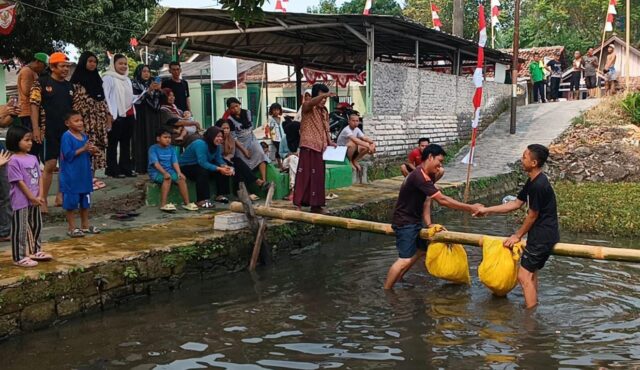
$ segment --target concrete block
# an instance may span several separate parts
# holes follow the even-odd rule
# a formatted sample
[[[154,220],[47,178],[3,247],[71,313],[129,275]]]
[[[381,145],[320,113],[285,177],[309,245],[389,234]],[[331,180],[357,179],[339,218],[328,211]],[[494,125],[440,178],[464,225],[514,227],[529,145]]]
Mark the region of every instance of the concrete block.
[[[246,215],[239,213],[224,213],[222,214],[217,214],[214,219],[214,223],[213,226],[214,230],[225,231],[231,231],[240,230],[248,227],[249,225]]]

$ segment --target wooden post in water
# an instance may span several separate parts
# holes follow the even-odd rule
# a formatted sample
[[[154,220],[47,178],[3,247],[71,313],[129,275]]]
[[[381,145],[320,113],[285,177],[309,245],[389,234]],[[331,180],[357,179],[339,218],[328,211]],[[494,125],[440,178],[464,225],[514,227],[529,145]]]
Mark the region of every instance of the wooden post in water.
[[[251,271],[255,270],[260,252],[263,251],[263,260],[269,261],[268,247],[264,241],[264,237],[266,230],[266,221],[263,219],[257,220],[255,211],[244,183],[240,181],[238,195],[242,203],[238,202],[233,203],[240,206],[241,210],[237,212],[245,213],[249,222],[251,229],[257,235],[252,252],[250,263],[248,268]],[[268,190],[265,202],[265,207],[269,207],[275,190],[275,185],[271,184]]]
[[[389,235],[395,235],[390,224],[370,221],[347,218],[271,207],[257,206],[254,210],[256,215],[267,217],[333,227]],[[611,260],[627,262],[640,262],[640,249],[631,249],[563,243],[557,243],[554,248],[552,254],[557,255],[603,260]],[[450,231],[437,233],[433,238],[429,238],[427,230],[423,229],[420,234],[421,238],[437,242],[456,243],[481,247],[483,235],[478,234],[455,232]],[[245,212],[242,203],[234,202],[230,206],[230,210],[236,212]],[[500,239],[507,239],[503,237],[496,237]]]

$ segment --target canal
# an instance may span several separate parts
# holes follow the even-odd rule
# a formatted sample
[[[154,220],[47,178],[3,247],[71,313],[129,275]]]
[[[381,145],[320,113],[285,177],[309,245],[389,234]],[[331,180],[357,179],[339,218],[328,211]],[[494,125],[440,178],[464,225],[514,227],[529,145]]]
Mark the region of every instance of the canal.
[[[455,286],[429,276],[421,265],[413,269],[394,292],[385,292],[381,289],[388,267],[396,257],[393,237],[354,232],[337,231],[303,253],[279,259],[276,265],[260,269],[253,275],[243,272],[221,277],[186,280],[180,290],[138,299],[102,314],[93,314],[41,331],[12,338],[0,343],[0,361],[4,370],[39,369],[296,369],[428,369],[432,368],[469,369],[631,368],[640,365],[640,288],[637,277],[640,265],[552,256],[540,276],[540,306],[532,311],[524,311],[521,291],[518,287],[505,298],[495,298],[477,279],[477,267],[481,259],[480,248],[467,247],[472,277],[472,286]],[[500,235],[510,234],[515,227],[510,216],[476,220],[453,212],[443,212],[437,219],[451,230]],[[606,237],[562,234],[562,241],[581,243],[606,243]],[[632,240],[615,240],[616,245],[639,248],[640,243]]]

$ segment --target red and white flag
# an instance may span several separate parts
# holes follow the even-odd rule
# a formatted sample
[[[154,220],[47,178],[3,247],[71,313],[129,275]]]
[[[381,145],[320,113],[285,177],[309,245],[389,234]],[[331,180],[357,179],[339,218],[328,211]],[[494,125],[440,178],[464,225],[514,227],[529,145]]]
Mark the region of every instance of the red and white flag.
[[[613,27],[614,15],[618,13],[617,12],[615,6],[617,5],[617,1],[615,0],[610,0],[609,3],[606,21],[605,27],[605,31],[613,31]]]
[[[500,5],[501,5],[499,0],[491,0],[491,25],[494,26],[499,23]]]
[[[286,13],[286,8],[288,4],[288,0],[276,0],[276,3],[275,10],[278,10],[284,13]]]
[[[370,15],[370,11],[372,6],[372,1],[374,0],[366,0],[365,7],[363,11],[363,15]]]
[[[442,24],[439,17],[438,12],[440,11],[438,7],[434,4],[431,4],[432,20],[433,24],[433,28],[438,31],[440,31],[440,27],[442,27]]]
[[[468,164],[473,162],[477,134],[477,130],[480,119],[480,108],[482,103],[483,87],[484,47],[486,45],[487,37],[485,15],[483,5],[478,5],[479,32],[477,64],[473,76],[473,81],[476,89],[472,101],[474,109],[472,120],[472,135],[470,149],[469,153],[463,158],[462,162]]]

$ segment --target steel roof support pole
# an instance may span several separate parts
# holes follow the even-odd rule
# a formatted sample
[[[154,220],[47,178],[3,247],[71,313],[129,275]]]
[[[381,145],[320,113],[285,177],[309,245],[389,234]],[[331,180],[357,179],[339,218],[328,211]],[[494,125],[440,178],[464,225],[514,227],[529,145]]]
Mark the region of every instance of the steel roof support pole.
[[[374,25],[370,25],[366,30],[367,44],[367,51],[366,74],[366,92],[365,96],[366,106],[366,112],[370,115],[373,111],[373,76],[374,72],[373,69],[375,57],[375,34]]]
[[[303,65],[303,59],[302,57],[304,53],[304,47],[300,45],[300,54],[298,60],[295,61],[294,69],[296,78],[296,95],[297,107],[299,110],[303,102],[302,89],[302,79],[303,75],[302,71]]]
[[[452,73],[457,76],[460,76],[462,68],[461,67],[461,54],[460,49],[457,49],[453,56],[454,58],[453,57]]]
[[[415,40],[415,65],[416,69],[419,69],[419,41],[417,40]]]

